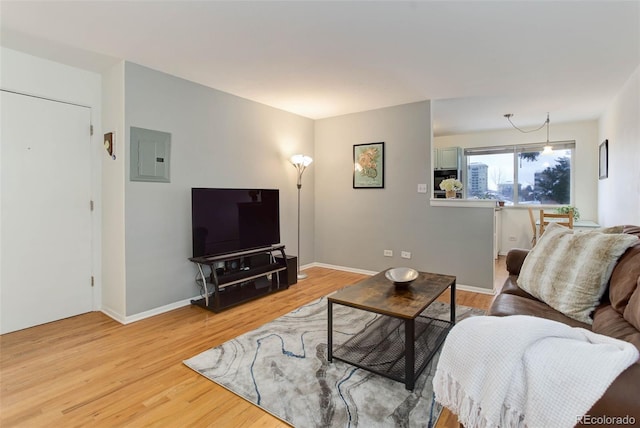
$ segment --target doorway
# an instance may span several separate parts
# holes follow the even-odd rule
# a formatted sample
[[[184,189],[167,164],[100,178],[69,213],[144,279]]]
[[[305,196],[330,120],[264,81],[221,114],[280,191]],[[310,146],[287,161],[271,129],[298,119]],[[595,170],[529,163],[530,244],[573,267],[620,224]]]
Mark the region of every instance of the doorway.
[[[92,237],[90,139],[91,109],[86,107],[4,91],[0,91],[0,162],[1,166],[0,181],[0,333],[6,333],[91,311],[93,295],[92,284]]]

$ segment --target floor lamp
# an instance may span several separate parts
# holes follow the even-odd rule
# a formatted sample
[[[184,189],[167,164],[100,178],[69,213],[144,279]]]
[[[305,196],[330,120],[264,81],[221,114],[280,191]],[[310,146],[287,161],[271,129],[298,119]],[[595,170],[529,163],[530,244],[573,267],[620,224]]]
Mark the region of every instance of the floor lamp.
[[[293,165],[297,170],[298,174],[297,183],[298,194],[297,196],[298,200],[298,204],[297,209],[298,209],[297,234],[298,250],[297,267],[297,276],[298,280],[301,280],[307,278],[307,274],[301,273],[300,269],[301,259],[300,234],[300,193],[302,185],[302,175],[305,170],[314,160],[310,157],[305,155],[299,154],[291,156],[290,160]]]

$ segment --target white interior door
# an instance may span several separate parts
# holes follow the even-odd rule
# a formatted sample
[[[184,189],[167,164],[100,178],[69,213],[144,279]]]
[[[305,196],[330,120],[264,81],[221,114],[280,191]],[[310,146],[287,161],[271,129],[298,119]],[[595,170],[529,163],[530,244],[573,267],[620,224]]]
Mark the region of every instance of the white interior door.
[[[92,311],[91,262],[90,157],[90,108],[0,91],[0,191],[0,333],[5,333]]]

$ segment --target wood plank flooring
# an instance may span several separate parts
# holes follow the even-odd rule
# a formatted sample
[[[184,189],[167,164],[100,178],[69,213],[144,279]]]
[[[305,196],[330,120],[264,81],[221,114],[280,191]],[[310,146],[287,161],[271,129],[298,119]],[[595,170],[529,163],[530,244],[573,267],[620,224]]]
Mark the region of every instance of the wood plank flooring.
[[[182,365],[183,360],[253,329],[311,301],[367,277],[362,275],[321,268],[306,269],[310,277],[286,290],[217,314],[192,306],[185,307],[128,325],[121,325],[99,311],[0,336],[0,427],[86,426],[99,427],[130,426],[204,426],[227,427],[286,427],[283,422]],[[493,296],[459,291],[457,299],[458,304],[487,309]],[[441,428],[458,426],[454,416],[445,411],[438,424]],[[449,295],[447,290],[440,299],[446,301]]]

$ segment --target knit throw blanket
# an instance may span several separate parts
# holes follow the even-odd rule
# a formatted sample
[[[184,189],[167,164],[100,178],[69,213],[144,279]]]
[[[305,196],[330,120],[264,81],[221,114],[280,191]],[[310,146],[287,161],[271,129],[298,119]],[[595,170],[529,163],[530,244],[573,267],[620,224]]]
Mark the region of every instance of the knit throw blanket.
[[[638,349],[629,343],[546,319],[528,316],[491,317],[480,316],[461,321],[450,332],[444,344],[433,382],[436,401],[449,408],[466,428],[481,427],[573,427],[603,394],[619,374],[639,359]]]

